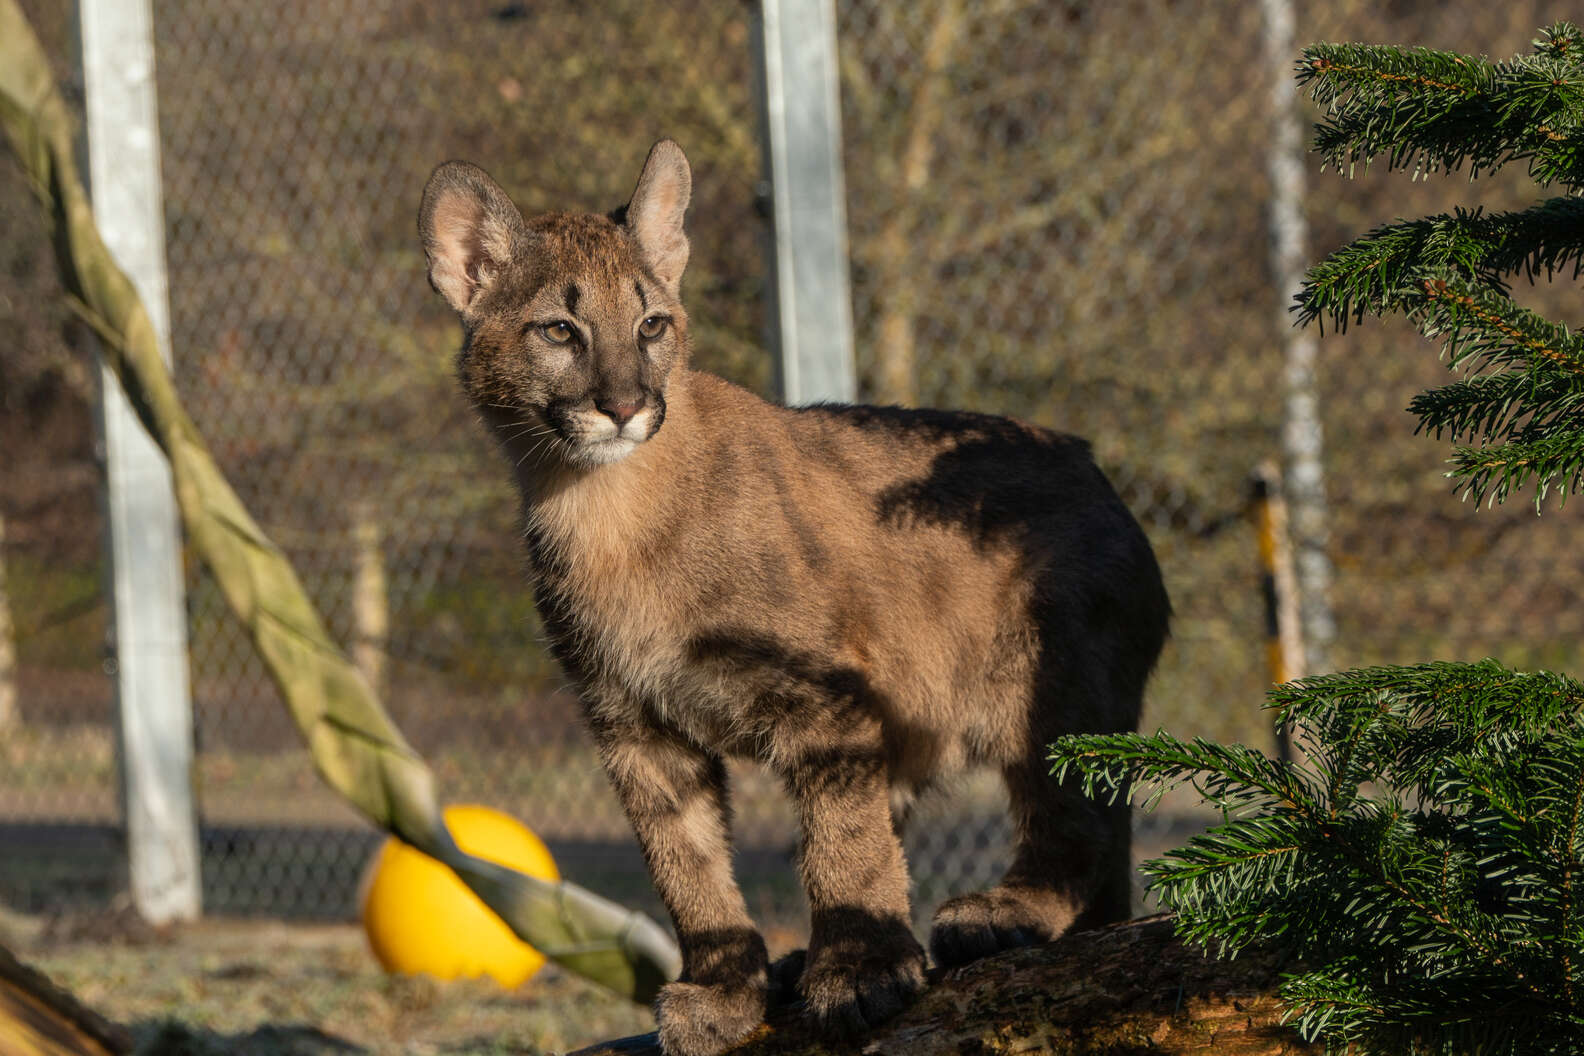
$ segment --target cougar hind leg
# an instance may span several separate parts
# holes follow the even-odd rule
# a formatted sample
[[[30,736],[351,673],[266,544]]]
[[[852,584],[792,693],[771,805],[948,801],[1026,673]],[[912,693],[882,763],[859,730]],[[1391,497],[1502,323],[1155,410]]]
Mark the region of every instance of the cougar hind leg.
[[[1130,815],[1126,804],[1093,803],[1076,787],[1060,785],[1041,768],[1023,766],[1006,775],[1018,834],[1014,861],[1000,882],[988,891],[958,896],[945,902],[935,913],[929,944],[935,963],[948,966],[969,962],[1001,950],[1051,941],[1070,931],[1085,930],[1131,916]]]
[[[1055,720],[1062,712],[1044,708],[1023,755],[1003,768],[1015,835],[1014,859],[1000,882],[988,891],[957,896],[941,905],[934,917],[929,948],[937,965],[960,965],[1005,949],[1048,942],[1068,932],[1088,929],[1130,917],[1132,897],[1131,816],[1124,795],[1113,804],[1085,797],[1077,777],[1060,783],[1048,772],[1047,747],[1064,731]],[[1114,721],[1089,723],[1088,727],[1134,728],[1138,717],[1137,696],[1111,711]]]

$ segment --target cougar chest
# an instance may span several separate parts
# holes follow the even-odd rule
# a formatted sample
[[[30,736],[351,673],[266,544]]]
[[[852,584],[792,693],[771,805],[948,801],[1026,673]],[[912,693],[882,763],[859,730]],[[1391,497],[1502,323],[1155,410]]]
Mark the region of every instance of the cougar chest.
[[[588,478],[536,505],[528,517],[543,610],[548,620],[565,626],[552,629],[561,658],[595,696],[623,698],[632,706],[642,706],[671,721],[679,698],[693,697],[684,645],[689,636],[691,619],[664,511],[654,502],[632,501],[632,489],[621,487],[620,466],[604,480]]]

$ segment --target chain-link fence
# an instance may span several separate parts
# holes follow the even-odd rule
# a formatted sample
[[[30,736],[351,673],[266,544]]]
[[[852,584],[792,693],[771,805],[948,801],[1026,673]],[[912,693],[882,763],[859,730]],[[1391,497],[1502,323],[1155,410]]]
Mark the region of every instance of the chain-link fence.
[[[625,200],[648,145],[662,133],[679,139],[695,167],[688,294],[698,363],[762,392],[769,389],[751,8],[741,4],[316,2],[273,4],[199,0],[155,8],[174,356],[183,397],[243,500],[293,559],[334,629],[378,680],[393,716],[434,767],[449,801],[485,801],[517,814],[547,838],[568,876],[620,899],[652,900],[641,862],[537,633],[506,471],[449,379],[456,323],[425,283],[413,225],[419,191],[435,162],[461,156],[486,166],[527,209],[607,209]],[[1181,733],[1269,744],[1256,543],[1244,513],[1250,470],[1280,450],[1283,333],[1267,250],[1266,104],[1259,6],[1146,0],[844,1],[837,3],[856,337],[863,397],[1012,413],[1088,436],[1158,548],[1178,614],[1145,721]],[[0,899],[35,906],[104,898],[117,889],[115,765],[103,636],[91,366],[70,347],[47,246],[25,190],[0,169],[0,326],[15,337],[0,364],[5,593],[16,626],[18,707],[0,742]],[[1579,670],[1584,570],[1566,535],[1569,513],[1467,509],[1438,477],[1445,446],[1413,434],[1406,400],[1443,376],[1432,349],[1399,326],[1373,323],[1321,344],[1339,665],[1492,654],[1512,664]],[[374,835],[317,782],[274,690],[206,575],[189,565],[188,599],[207,906],[213,912],[345,915]],[[1397,40],[1507,55],[1547,17],[1535,3],[1301,4],[1298,38]],[[908,839],[920,903],[994,879],[1007,844],[995,784],[971,781],[922,813]],[[1315,255],[1379,221],[1472,200],[1504,205],[1533,195],[1518,179],[1420,184],[1383,172],[1350,182],[1310,170]],[[759,912],[797,917],[792,821],[772,781],[751,766],[737,772],[739,868]],[[69,56],[66,20],[55,4],[29,3],[46,41]]]

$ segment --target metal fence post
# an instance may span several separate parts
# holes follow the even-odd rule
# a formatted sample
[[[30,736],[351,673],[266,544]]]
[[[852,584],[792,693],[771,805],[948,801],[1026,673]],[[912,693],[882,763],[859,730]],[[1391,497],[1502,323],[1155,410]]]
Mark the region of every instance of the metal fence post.
[[[102,368],[99,412],[106,471],[108,573],[112,595],[112,670],[115,676],[119,748],[131,894],[138,913],[154,924],[197,917],[201,908],[198,839],[192,786],[193,724],[189,687],[180,540],[170,470],[161,452],[141,427],[112,372]],[[86,166],[96,219],[105,243],[140,294],[169,362],[169,328],[151,8],[148,0],[77,0],[85,106]]]
[[[773,231],[771,274],[772,341],[778,361],[781,398],[790,405],[821,401],[852,402],[856,395],[842,153],[835,10],[833,0],[760,0],[760,36],[766,172],[769,176]]]

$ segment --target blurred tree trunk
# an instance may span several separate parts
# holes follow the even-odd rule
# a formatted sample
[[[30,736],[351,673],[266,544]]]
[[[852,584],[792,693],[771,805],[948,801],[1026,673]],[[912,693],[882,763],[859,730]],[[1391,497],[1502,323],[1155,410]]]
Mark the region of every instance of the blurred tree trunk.
[[[962,0],[941,0],[915,75],[917,85],[904,125],[906,129],[900,160],[899,206],[891,212],[874,241],[873,266],[880,305],[875,334],[873,397],[876,403],[908,405],[916,404],[919,390],[916,342],[920,256],[915,236],[917,224],[939,219],[918,216],[917,198],[929,181],[934,161],[937,137],[945,120],[948,95],[947,71],[963,25]]]
[[[1286,335],[1284,362],[1285,403],[1282,440],[1285,465],[1284,484],[1288,499],[1306,667],[1291,674],[1294,678],[1330,670],[1329,647],[1335,637],[1335,623],[1330,604],[1331,563],[1328,554],[1329,527],[1323,461],[1324,444],[1316,369],[1318,342],[1310,329],[1293,329],[1291,310],[1309,259],[1307,223],[1303,209],[1306,188],[1304,132],[1297,108],[1292,68],[1296,54],[1293,0],[1262,0],[1264,60],[1270,83],[1271,131],[1266,158],[1270,181],[1271,266],[1279,294],[1279,324]]]
[[[795,1009],[777,1009],[767,1027],[732,1052],[734,1056],[812,1056],[848,1052],[879,1056],[946,1056],[966,1052],[981,1054],[1043,1052],[1066,1056],[1138,1056],[1294,1056],[1320,1053],[1279,1022],[1282,1009],[1273,992],[1280,979],[1279,959],[1268,953],[1242,952],[1235,960],[1217,961],[1175,939],[1170,917],[1158,916],[1065,938],[1048,946],[1008,952],[951,972],[931,971],[931,987],[916,1005],[877,1031],[844,1047],[813,1038],[798,1022]],[[653,1034],[590,1046],[572,1056],[660,1056]]]
[[[20,722],[17,681],[17,658],[15,640],[15,629],[12,617],[5,573],[5,517],[0,513],[0,732],[16,729]]]

